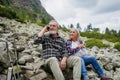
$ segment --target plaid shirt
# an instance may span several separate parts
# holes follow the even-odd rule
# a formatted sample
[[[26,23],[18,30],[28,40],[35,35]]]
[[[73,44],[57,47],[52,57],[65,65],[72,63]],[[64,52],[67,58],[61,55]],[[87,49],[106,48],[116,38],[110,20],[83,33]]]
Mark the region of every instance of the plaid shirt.
[[[44,35],[41,37],[36,36],[34,40],[35,43],[41,43],[42,45],[43,50],[42,51],[42,57],[45,59],[47,59],[51,57],[55,57],[59,60],[61,60],[63,56],[68,56],[68,51],[67,51],[64,39],[59,36],[55,38],[54,38],[50,35]]]
[[[70,39],[66,41],[66,46],[69,53],[68,55],[70,55],[74,54],[81,49],[77,48],[79,47],[73,48],[71,48],[72,40],[71,41]],[[84,44],[83,43],[80,39],[79,42],[80,44]]]

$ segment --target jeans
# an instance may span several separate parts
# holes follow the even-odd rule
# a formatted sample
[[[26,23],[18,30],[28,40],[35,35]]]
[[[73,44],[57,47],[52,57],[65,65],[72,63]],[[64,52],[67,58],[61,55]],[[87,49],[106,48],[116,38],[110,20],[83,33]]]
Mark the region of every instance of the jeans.
[[[81,65],[82,65],[81,69],[82,75],[83,77],[88,76],[86,68],[86,65],[92,64],[93,67],[99,76],[102,77],[104,75],[103,71],[98,62],[94,56],[83,56],[81,59]]]

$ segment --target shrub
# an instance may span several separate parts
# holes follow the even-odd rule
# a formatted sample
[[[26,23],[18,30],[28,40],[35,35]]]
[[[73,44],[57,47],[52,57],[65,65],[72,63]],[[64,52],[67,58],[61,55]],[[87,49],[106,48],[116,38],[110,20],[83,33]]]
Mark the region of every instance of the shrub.
[[[4,6],[0,5],[0,16],[5,17],[9,17],[7,18],[13,19],[17,18],[16,14],[13,9],[7,6]]]
[[[86,41],[85,40],[86,46],[87,47],[91,47],[96,46],[100,48],[105,47],[109,47],[111,45],[105,44],[100,40],[96,39],[91,39]]]
[[[50,20],[50,18],[45,14],[39,14],[35,12],[22,8],[19,8],[11,6],[4,5],[0,5],[0,16],[9,18],[10,19],[14,19],[18,21],[23,23],[26,22],[30,22],[35,23],[39,25],[43,25],[47,24]]]
[[[116,44],[115,43],[114,48],[115,48],[120,51],[120,42]]]
[[[81,32],[81,34],[80,32],[81,36],[91,38],[102,39],[106,39],[107,41],[114,42],[120,42],[120,37],[113,36],[106,34],[101,34],[97,32]]]

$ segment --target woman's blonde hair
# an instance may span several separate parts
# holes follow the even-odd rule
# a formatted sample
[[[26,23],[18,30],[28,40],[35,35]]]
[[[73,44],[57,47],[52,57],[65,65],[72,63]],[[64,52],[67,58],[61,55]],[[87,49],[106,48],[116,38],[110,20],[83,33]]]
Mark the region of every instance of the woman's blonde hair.
[[[75,30],[77,33],[77,40],[80,40],[80,35],[79,31],[75,28],[70,29],[73,30]]]

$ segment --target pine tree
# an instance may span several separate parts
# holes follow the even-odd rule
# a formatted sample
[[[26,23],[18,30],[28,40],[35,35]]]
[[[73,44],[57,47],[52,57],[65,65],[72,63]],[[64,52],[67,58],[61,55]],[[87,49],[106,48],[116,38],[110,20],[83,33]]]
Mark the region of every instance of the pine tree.
[[[75,26],[72,24],[70,24],[70,28],[73,28]]]
[[[87,25],[86,33],[87,32],[91,32],[92,30],[92,24],[91,24]]]
[[[106,28],[105,30],[105,34],[111,35],[109,28]]]
[[[81,31],[81,28],[79,23],[77,23],[76,28],[79,30],[77,31]]]
[[[120,36],[120,29],[117,34],[118,36],[119,38]]]

